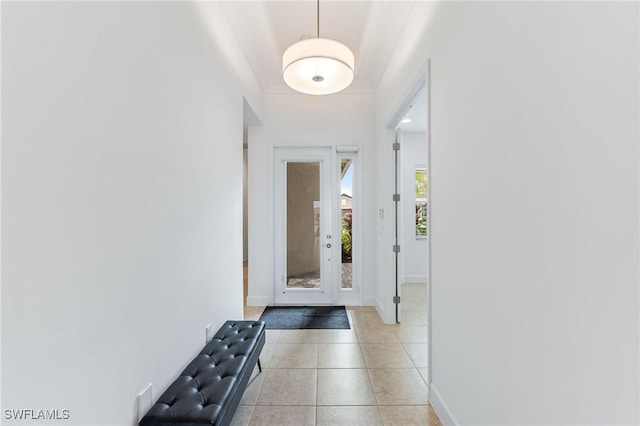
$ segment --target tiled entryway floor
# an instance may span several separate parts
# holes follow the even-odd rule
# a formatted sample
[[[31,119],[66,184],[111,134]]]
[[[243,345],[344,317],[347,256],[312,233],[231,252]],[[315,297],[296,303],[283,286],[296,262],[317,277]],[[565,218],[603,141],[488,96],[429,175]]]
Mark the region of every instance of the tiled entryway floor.
[[[427,324],[416,314],[408,314],[407,322],[400,325],[385,325],[373,307],[349,307],[347,310],[352,328],[348,330],[267,330],[266,343],[261,356],[263,372],[255,370],[233,420],[233,425],[290,425],[294,426],[309,425],[411,425],[432,426],[441,424],[428,402],[426,379],[427,353]],[[263,308],[246,307],[244,319],[259,319]]]

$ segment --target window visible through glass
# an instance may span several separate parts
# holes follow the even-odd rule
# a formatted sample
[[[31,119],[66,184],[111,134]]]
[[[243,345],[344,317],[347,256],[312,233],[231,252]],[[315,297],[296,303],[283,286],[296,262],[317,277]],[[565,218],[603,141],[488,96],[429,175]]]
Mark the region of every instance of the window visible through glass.
[[[415,173],[415,235],[418,237],[422,237],[427,236],[427,220],[428,202],[427,204],[428,196],[428,185],[427,172],[426,168],[416,168]]]
[[[341,235],[341,289],[351,289],[353,286],[353,270],[352,266],[353,252],[352,238],[353,220],[353,186],[352,182],[353,172],[353,164],[352,159],[342,159],[340,164],[341,182]]]

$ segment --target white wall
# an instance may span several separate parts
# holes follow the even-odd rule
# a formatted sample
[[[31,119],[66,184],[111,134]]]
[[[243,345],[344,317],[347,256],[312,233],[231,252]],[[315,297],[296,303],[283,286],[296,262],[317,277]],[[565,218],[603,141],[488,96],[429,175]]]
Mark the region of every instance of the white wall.
[[[392,302],[395,292],[396,277],[395,272],[395,256],[392,250],[395,243],[394,226],[394,207],[391,196],[394,192],[394,157],[392,149],[392,144],[394,140],[394,130],[384,127],[388,120],[380,114],[377,106],[375,119],[376,133],[376,173],[373,180],[376,191],[376,235],[377,239],[375,247],[376,251],[375,265],[376,271],[376,309],[385,323],[396,323],[395,306]]]
[[[224,320],[242,317],[242,110],[243,88],[236,80],[238,57],[233,61],[221,50],[199,11],[184,3],[50,3],[3,3],[2,8],[2,238],[2,408],[54,408],[70,410],[70,425],[137,425],[136,394],[152,381],[155,400],[204,344],[206,324],[219,327]]]
[[[401,164],[400,171],[401,217],[400,224],[400,283],[409,282],[427,282],[427,252],[428,246],[426,238],[416,238],[415,229],[415,171],[417,167],[426,168],[428,151],[426,133],[402,131],[400,155]]]
[[[431,58],[431,97],[432,303],[432,375],[431,400],[445,424],[638,424],[639,378],[638,254],[639,24],[639,3],[500,2],[430,4],[416,3],[406,28],[417,22],[429,23],[424,31],[405,32],[376,95],[376,123],[385,124],[415,78]],[[378,153],[387,151],[390,133],[381,126],[377,130]],[[380,160],[378,170],[381,183],[390,176],[390,163]],[[378,205],[386,204],[387,188],[380,189]],[[388,256],[377,259],[383,269],[389,261]]]
[[[243,148],[243,216],[243,260],[244,262],[248,261],[248,194],[248,150]]]
[[[374,179],[375,171],[372,166],[374,157],[372,128],[373,112],[373,95],[341,94],[324,97],[296,94],[268,94],[264,99],[263,127],[249,127],[249,203],[250,207],[249,216],[249,295],[247,303],[251,305],[266,305],[273,302],[274,282],[274,257],[273,146],[308,146],[355,145],[360,147],[359,154],[365,183]],[[375,299],[375,288],[368,283],[375,282],[374,255],[374,236],[370,233],[364,235],[363,272],[363,301],[371,304]],[[372,229],[375,215],[373,204],[374,186],[366,184],[362,200],[364,207],[363,229]]]

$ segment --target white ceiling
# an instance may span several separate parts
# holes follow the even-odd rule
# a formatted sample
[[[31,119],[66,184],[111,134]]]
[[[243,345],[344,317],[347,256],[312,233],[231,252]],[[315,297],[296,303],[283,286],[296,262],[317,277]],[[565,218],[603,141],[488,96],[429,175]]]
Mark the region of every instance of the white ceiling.
[[[426,86],[423,86],[410,102],[406,113],[403,117],[403,119],[407,119],[411,121],[407,123],[400,122],[398,125],[404,132],[426,132],[427,128],[427,99]]]
[[[282,55],[289,46],[305,36],[316,37],[316,0],[295,0],[281,1],[263,0],[251,1],[222,2],[221,7],[241,46],[263,90],[268,93],[291,92],[282,79]],[[353,84],[344,92],[359,93],[371,93],[376,89],[411,11],[414,1],[381,1],[377,0],[359,1],[328,1],[320,0],[320,37],[333,39],[343,43],[352,49],[356,60],[355,78]]]

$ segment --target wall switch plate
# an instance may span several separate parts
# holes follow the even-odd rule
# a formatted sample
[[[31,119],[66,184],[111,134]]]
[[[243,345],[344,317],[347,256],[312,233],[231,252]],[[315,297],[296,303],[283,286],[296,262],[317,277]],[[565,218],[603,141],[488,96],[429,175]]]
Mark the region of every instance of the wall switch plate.
[[[209,343],[213,338],[213,328],[211,324],[208,324],[205,330],[205,343]]]
[[[146,413],[150,410],[153,404],[152,391],[152,384],[150,383],[138,396],[138,402],[139,422],[143,418]]]

